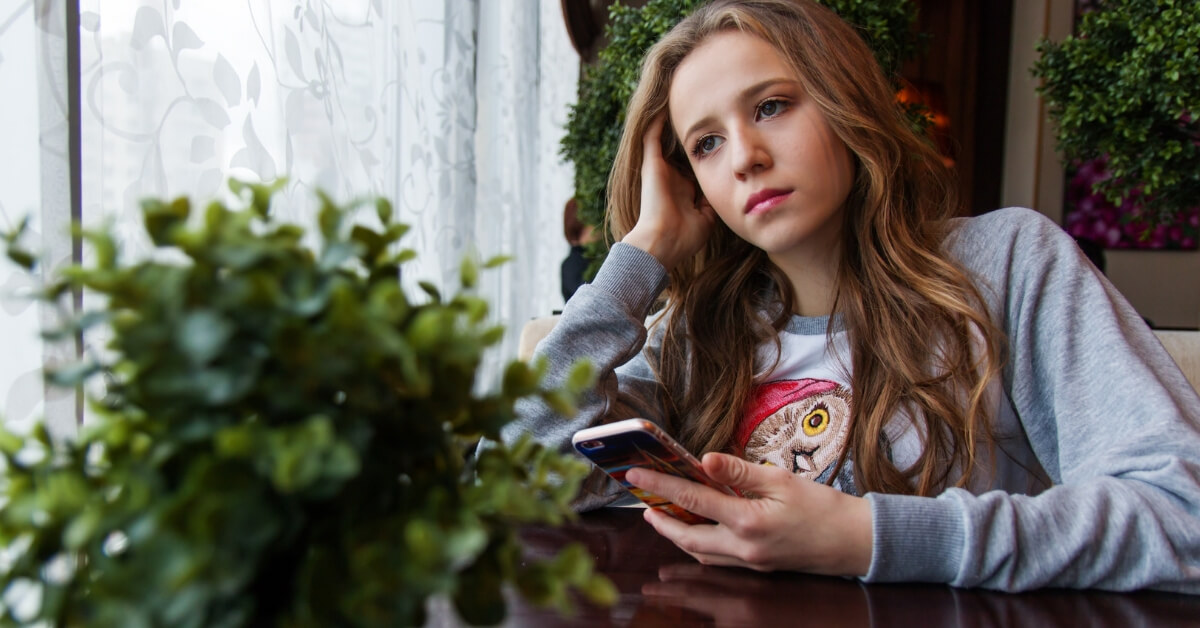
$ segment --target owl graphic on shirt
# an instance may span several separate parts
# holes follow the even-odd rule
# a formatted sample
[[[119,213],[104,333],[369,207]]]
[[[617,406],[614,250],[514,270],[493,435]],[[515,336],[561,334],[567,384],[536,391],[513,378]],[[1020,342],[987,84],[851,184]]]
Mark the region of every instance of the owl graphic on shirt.
[[[751,402],[737,436],[738,443],[743,449],[745,459],[752,462],[769,464],[788,469],[801,476],[821,482],[827,482],[848,442],[851,401],[849,389],[835,382],[819,379],[776,380],[756,386]],[[832,484],[845,492],[855,493],[852,463],[848,458]]]

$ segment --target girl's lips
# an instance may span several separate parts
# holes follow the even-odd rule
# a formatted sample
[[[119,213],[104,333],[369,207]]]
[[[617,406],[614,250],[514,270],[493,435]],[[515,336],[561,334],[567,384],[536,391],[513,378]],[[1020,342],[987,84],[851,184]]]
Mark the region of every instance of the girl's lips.
[[[755,214],[764,212],[773,208],[790,196],[792,190],[766,189],[753,194],[748,200],[744,212],[746,214]]]

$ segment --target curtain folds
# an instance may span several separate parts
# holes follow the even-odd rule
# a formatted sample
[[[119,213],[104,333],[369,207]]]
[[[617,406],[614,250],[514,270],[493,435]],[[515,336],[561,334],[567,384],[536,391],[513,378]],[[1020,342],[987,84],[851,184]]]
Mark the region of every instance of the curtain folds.
[[[405,284],[427,279],[448,292],[457,289],[458,265],[464,255],[512,255],[515,261],[482,275],[480,288],[493,304],[493,318],[510,330],[485,367],[480,386],[492,386],[504,362],[516,355],[516,340],[523,322],[561,307],[557,266],[568,251],[561,232],[563,205],[572,194],[570,167],[558,158],[558,143],[576,87],[579,59],[569,43],[557,0],[307,0],[246,0],[214,4],[179,0],[79,0],[83,224],[113,223],[126,256],[143,255],[149,246],[140,233],[140,198],[188,195],[200,203],[229,194],[221,185],[228,177],[262,181],[288,177],[277,208],[286,219],[307,223],[316,210],[315,189],[342,201],[378,194],[392,199],[402,220],[414,227],[404,243],[420,255],[404,269]],[[40,86],[37,111],[18,110],[6,103],[0,125],[15,132],[35,118],[41,131],[37,139],[11,134],[26,155],[39,152],[40,173],[21,177],[25,196],[12,196],[6,183],[0,202],[0,226],[8,226],[28,211],[40,211],[36,226],[55,262],[70,259],[68,179],[64,23],[61,2],[28,2],[12,16],[0,15],[0,74],[8,90],[15,60],[21,60],[25,91],[33,79]],[[10,422],[52,410],[39,388],[43,349],[35,336],[38,323],[9,288],[0,312],[5,344],[21,350],[0,354],[0,413]],[[0,290],[20,280],[9,266],[0,266]],[[72,398],[67,412],[51,420],[74,426]],[[32,30],[39,34],[35,45],[12,34]],[[88,338],[95,351],[104,339]]]
[[[484,258],[503,253],[514,256],[514,260],[485,276],[482,285],[497,318],[510,326],[501,354],[516,357],[516,341],[522,324],[534,316],[549,314],[562,306],[561,292],[528,291],[530,284],[559,288],[559,267],[568,250],[563,233],[562,209],[573,193],[573,172],[558,158],[558,143],[566,122],[567,104],[574,101],[579,61],[565,33],[558,3],[517,0],[488,0],[482,3],[477,58],[477,125],[475,140],[477,190],[474,199],[476,247]],[[484,372],[485,382],[496,374]]]
[[[7,94],[27,96],[5,98],[0,107],[0,127],[6,140],[0,171],[0,228],[7,231],[26,218],[30,226],[27,243],[47,261],[42,272],[49,272],[71,262],[73,246],[70,236],[71,209],[69,151],[68,74],[65,3],[29,0],[8,4],[0,15],[0,81]],[[43,366],[53,366],[74,359],[75,344],[42,342],[38,330],[54,326],[58,313],[53,308],[35,305],[29,298],[39,282],[5,260],[0,261],[0,394],[0,414],[7,425],[26,426],[44,417],[49,431],[62,437],[75,433],[77,401],[73,391],[43,387]]]

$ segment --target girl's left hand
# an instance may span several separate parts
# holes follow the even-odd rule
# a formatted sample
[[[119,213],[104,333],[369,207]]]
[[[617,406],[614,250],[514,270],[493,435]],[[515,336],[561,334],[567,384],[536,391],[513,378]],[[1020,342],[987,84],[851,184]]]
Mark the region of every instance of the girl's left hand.
[[[754,464],[730,455],[709,452],[702,460],[702,466],[712,480],[758,496],[753,499],[730,496],[698,483],[641,468],[629,469],[625,479],[636,486],[670,500],[686,510],[713,520],[716,524],[689,525],[653,509],[646,509],[645,519],[660,533],[703,564],[746,567],[760,571],[791,570],[830,575],[863,576],[870,567],[873,546],[870,504],[865,499],[845,494],[831,487],[802,478],[781,468]]]

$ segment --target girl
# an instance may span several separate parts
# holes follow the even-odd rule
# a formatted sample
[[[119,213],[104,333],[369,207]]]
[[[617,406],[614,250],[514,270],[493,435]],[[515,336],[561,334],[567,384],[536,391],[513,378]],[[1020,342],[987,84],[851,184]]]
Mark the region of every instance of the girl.
[[[647,509],[648,523],[702,563],[859,576],[868,581],[928,581],[1011,590],[1056,586],[1127,590],[1145,586],[1200,594],[1200,399],[1133,309],[1085,259],[1063,230],[1031,210],[1010,209],[962,220],[950,173],[930,145],[910,131],[873,56],[851,27],[810,0],[728,0],[706,5],[671,31],[647,53],[608,190],[614,247],[592,284],[581,287],[537,350],[550,361],[552,377],[563,377],[574,360],[587,357],[600,371],[597,386],[570,421],[536,401],[523,401],[504,439],[528,432],[564,452],[577,429],[635,416],[657,421],[699,455],[710,477],[754,496],[742,499],[651,471],[631,470],[626,479],[717,523],[691,526]],[[597,471],[586,483],[577,507],[594,508],[628,495]],[[662,296],[662,308],[648,331],[643,322]]]

